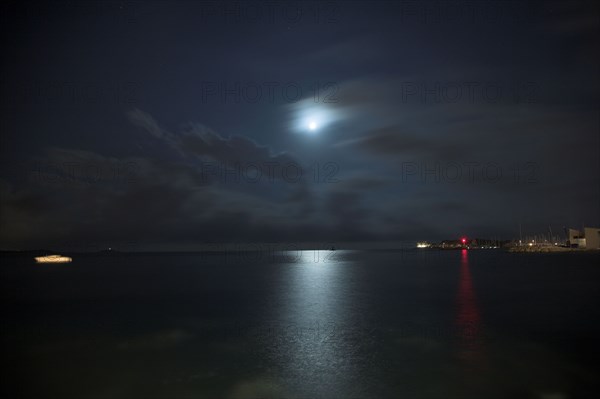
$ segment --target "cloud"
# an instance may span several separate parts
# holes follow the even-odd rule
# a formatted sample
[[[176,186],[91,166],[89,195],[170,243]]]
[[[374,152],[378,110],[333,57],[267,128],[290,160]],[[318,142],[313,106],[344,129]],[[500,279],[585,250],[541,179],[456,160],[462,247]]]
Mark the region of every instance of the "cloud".
[[[145,112],[138,109],[134,109],[128,113],[128,117],[133,124],[141,128],[157,138],[161,138],[165,135],[162,129],[151,115]]]
[[[207,171],[204,161],[213,161],[228,167],[235,163],[268,164],[301,164],[288,153],[274,154],[268,147],[259,145],[249,138],[238,136],[226,138],[199,124],[189,124],[175,134],[159,127],[153,117],[140,111],[135,113],[134,124],[149,134],[146,140],[158,140],[172,155],[162,158],[139,155],[124,157],[107,156],[87,150],[50,147],[33,162],[39,166],[34,179],[21,179],[15,184],[3,180],[1,204],[3,227],[0,238],[8,248],[52,247],[79,250],[128,246],[135,242],[137,249],[195,249],[208,242],[296,242],[320,239],[335,239],[335,228],[328,218],[324,204],[320,205],[308,178],[292,180],[281,174],[272,179],[266,177],[257,182],[247,178],[225,179],[213,170]]]
[[[446,139],[435,138],[434,139],[403,132],[404,128],[400,126],[390,126],[369,131],[361,137],[353,139],[342,141],[336,144],[338,147],[351,146],[357,147],[378,155],[391,156],[405,155],[428,156],[438,159],[456,159],[463,151],[458,145]]]
[[[2,180],[0,240],[6,248],[69,247],[84,249],[94,242],[97,249],[135,243],[136,249],[165,250],[199,249],[204,243],[339,241],[371,240],[440,239],[455,236],[457,231],[485,236],[487,232],[508,232],[521,220],[529,225],[576,220],[594,220],[597,174],[572,174],[573,166],[594,171],[594,125],[584,111],[530,106],[526,114],[519,112],[519,105],[480,105],[442,104],[413,113],[384,106],[379,111],[387,117],[339,134],[327,149],[339,168],[335,183],[312,180],[311,156],[275,151],[244,135],[225,136],[199,123],[188,123],[177,129],[165,129],[149,114],[137,109],[129,114],[133,125],[142,130],[133,135],[147,150],[141,154],[134,146],[124,149],[128,156],[107,155],[82,149],[51,147],[32,160],[33,170],[26,169]],[[504,180],[493,184],[479,175],[473,180],[464,179],[455,183],[444,180],[413,181],[402,179],[402,161],[432,168],[432,162],[498,162],[505,172]],[[538,167],[536,185],[513,181],[506,153],[518,161],[534,161]],[[233,167],[237,164],[258,166],[264,175],[257,181]],[[281,173],[283,165],[296,164],[307,172],[298,180]],[[272,179],[267,174],[268,166],[278,165]],[[575,146],[579,151],[566,153],[567,146]],[[364,107],[359,99],[351,107]]]
[[[297,161],[288,154],[284,153],[276,154],[272,154],[270,150],[267,146],[261,146],[248,138],[241,136],[232,136],[226,139],[210,129],[198,124],[189,124],[183,131],[176,141],[176,147],[185,154],[191,156],[204,157],[225,163],[229,165],[237,163],[258,165],[263,167],[269,164],[284,165],[293,164],[300,165]]]

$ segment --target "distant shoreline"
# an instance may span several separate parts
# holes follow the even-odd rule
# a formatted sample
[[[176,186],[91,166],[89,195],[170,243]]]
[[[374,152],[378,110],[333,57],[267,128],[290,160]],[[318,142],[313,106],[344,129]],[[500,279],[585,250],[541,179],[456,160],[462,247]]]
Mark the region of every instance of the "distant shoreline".
[[[512,247],[508,249],[508,252],[515,253],[553,253],[576,252],[600,252],[600,249],[586,248],[574,248],[555,246],[522,246],[518,247]]]
[[[456,247],[435,247],[423,248],[409,247],[367,248],[338,247],[333,251],[329,249],[304,247],[292,248],[286,247],[231,248],[221,249],[211,249],[180,251],[175,250],[169,251],[120,251],[116,250],[108,251],[73,251],[63,250],[59,251],[51,250],[0,250],[0,255],[11,255],[44,256],[50,254],[62,254],[71,255],[115,257],[133,255],[184,255],[203,254],[208,255],[231,254],[239,254],[259,252],[282,253],[298,251],[321,251],[326,252],[347,251],[361,251],[365,252],[376,251],[385,251],[394,252],[398,251],[411,252],[442,252],[463,250],[474,251],[500,251],[510,253],[537,253],[596,252],[600,253],[600,249],[576,248],[572,248],[557,246],[516,246],[512,247],[504,247],[486,248],[470,247],[466,248]]]

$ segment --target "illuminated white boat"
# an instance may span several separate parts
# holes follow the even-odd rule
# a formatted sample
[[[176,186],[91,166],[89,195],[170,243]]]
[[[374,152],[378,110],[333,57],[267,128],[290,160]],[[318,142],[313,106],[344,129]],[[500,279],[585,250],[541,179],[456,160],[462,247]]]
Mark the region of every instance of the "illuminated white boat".
[[[35,257],[36,262],[39,263],[65,263],[72,262],[72,258],[67,256],[55,255],[49,255],[45,256]]]

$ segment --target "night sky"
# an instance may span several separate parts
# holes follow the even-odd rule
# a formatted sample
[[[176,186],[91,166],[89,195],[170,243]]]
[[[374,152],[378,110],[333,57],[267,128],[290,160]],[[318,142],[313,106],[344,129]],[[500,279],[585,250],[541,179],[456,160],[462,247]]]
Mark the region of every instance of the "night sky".
[[[189,250],[210,243],[393,242],[452,239],[462,236],[507,239],[519,237],[519,223],[526,234],[561,232],[563,227],[600,226],[599,9],[597,2],[333,1],[311,2],[61,2],[20,4],[16,1],[2,4],[2,129],[0,189],[1,249],[31,249],[36,248]]]

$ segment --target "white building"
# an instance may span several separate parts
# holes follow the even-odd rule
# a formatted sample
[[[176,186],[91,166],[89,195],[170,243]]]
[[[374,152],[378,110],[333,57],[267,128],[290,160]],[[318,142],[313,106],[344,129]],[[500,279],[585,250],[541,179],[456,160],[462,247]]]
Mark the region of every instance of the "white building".
[[[583,232],[573,229],[568,229],[568,239],[567,244],[572,247],[591,249],[600,249],[600,228],[584,227]]]
[[[590,249],[600,249],[600,228],[596,228],[586,227],[584,229],[585,248]]]

